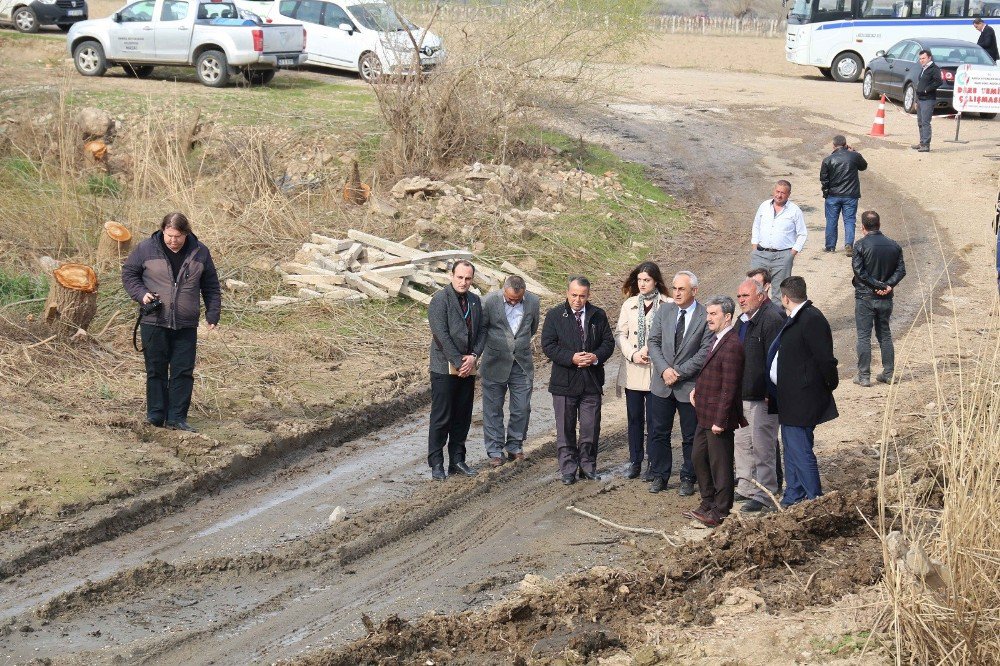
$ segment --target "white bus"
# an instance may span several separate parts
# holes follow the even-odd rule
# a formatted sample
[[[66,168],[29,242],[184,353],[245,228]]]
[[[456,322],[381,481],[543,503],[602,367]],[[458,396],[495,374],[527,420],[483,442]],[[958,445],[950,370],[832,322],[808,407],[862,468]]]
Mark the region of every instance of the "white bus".
[[[789,14],[786,39],[786,59],[792,63],[818,67],[823,75],[838,81],[851,82],[859,80],[867,64],[880,50],[884,51],[900,40],[908,38],[931,37],[960,39],[976,43],[980,33],[972,26],[972,17],[980,16],[996,30],[1000,27],[1000,0],[796,0]]]

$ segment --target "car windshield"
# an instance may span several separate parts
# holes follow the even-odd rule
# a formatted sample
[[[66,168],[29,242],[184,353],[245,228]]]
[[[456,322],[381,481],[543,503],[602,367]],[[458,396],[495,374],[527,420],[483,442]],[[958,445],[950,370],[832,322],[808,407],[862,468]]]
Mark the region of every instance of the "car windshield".
[[[789,13],[788,18],[790,23],[807,23],[811,14],[811,0],[795,0],[793,7]]]
[[[946,46],[932,46],[930,50],[932,54],[933,60],[939,63],[963,63],[972,64],[995,65],[995,63],[981,47],[975,46],[956,46],[952,47]]]
[[[391,32],[409,29],[413,31],[417,27],[405,19],[401,22],[392,7],[384,3],[369,3],[350,6],[348,10],[356,20],[366,28],[374,31]]]

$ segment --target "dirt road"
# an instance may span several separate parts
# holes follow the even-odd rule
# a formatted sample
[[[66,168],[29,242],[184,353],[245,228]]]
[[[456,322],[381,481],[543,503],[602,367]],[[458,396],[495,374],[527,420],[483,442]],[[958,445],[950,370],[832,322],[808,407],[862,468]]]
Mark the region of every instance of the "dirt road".
[[[511,591],[526,574],[556,575],[606,563],[637,569],[660,548],[568,515],[564,507],[572,503],[622,523],[650,525],[692,540],[699,537],[678,515],[686,505],[672,491],[652,498],[643,484],[620,478],[627,455],[621,436],[624,407],[608,390],[600,482],[565,488],[556,482],[548,393],[537,387],[529,461],[465,480],[430,485],[422,460],[425,414],[335,449],[320,450],[224,490],[141,530],[0,583],[0,658],[11,664],[46,657],[58,663],[243,663],[284,658],[363,635],[362,612],[379,619],[392,611],[405,616],[480,607]],[[793,181],[793,198],[806,213],[811,238],[795,266],[809,283],[810,295],[833,324],[843,384],[837,395],[842,418],[817,430],[821,467],[828,489],[851,489],[865,483],[876,467],[870,449],[878,431],[883,387],[864,391],[849,383],[853,354],[853,298],[847,257],[822,253],[822,202],[815,176],[834,132],[845,132],[873,166],[863,180],[862,206],[883,210],[885,232],[904,243],[911,278],[899,292],[894,329],[902,333],[939,282],[947,261],[953,283],[982,280],[987,271],[969,269],[952,248],[951,231],[934,230],[951,209],[933,187],[915,186],[914,173],[939,184],[956,167],[992,148],[993,123],[971,122],[962,128],[972,143],[919,156],[907,147],[914,119],[890,114],[888,141],[861,138],[874,110],[854,87],[810,79],[650,67],[638,71],[634,95],[592,117],[563,122],[631,159],[649,164],[662,184],[703,216],[690,234],[670,245],[661,263],[669,271],[690,267],[702,277],[702,295],[733,292],[744,269],[752,213],[778,177]],[[968,262],[981,264],[986,252],[964,230],[956,229]],[[614,315],[616,275],[601,283],[602,304]],[[339,504],[347,507],[351,520],[328,527],[326,516]],[[991,183],[972,178],[968,195],[978,201]],[[471,462],[482,463],[483,454],[472,435]],[[934,128],[943,135],[949,122],[940,118]]]

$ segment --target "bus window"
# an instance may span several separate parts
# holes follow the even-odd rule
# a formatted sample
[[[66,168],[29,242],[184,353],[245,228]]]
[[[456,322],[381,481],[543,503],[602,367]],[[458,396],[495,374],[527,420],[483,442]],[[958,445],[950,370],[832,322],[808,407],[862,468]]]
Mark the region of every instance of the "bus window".
[[[968,7],[967,16],[972,17],[978,16],[982,16],[982,8],[984,3],[983,0],[970,0]]]
[[[966,0],[944,0],[944,11],[942,15],[952,17],[961,17],[965,15],[965,4]]]
[[[900,3],[896,0],[864,0],[861,9],[861,16],[865,18],[882,17],[898,17],[896,5],[901,5],[905,6],[905,3]]]
[[[851,4],[849,0],[814,0],[813,20],[816,21],[830,20],[840,18],[852,18],[852,13]]]
[[[912,0],[911,5],[911,10],[910,15],[914,17],[920,17],[922,14],[923,0]]]
[[[938,17],[942,15],[942,0],[932,0],[924,6],[923,17]]]

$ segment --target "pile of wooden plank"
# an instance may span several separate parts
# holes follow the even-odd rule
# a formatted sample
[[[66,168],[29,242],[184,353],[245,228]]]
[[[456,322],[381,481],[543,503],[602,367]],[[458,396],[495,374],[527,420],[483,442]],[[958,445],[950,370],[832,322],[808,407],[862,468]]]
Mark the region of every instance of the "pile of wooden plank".
[[[500,287],[507,275],[516,274],[524,279],[530,291],[541,296],[550,296],[552,292],[512,264],[504,261],[498,270],[475,260],[471,252],[464,250],[423,251],[419,247],[420,238],[415,235],[400,242],[391,241],[371,234],[351,229],[343,241],[312,233],[311,242],[303,244],[293,261],[280,264],[276,269],[286,283],[298,288],[297,297],[276,295],[265,301],[257,301],[260,307],[269,308],[316,299],[352,301],[406,297],[428,305],[434,293],[450,283],[450,267],[456,260],[472,260],[476,267],[474,289],[481,294]]]

